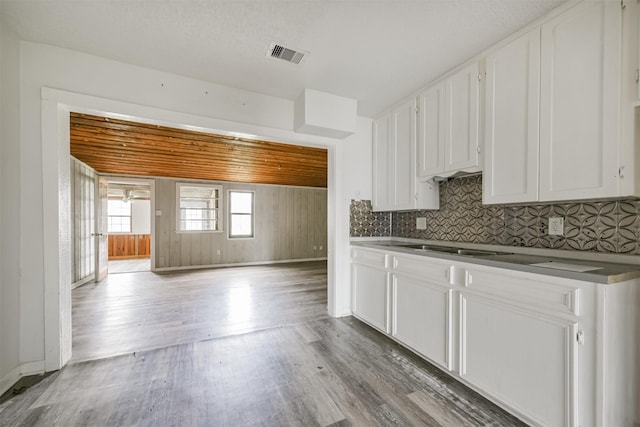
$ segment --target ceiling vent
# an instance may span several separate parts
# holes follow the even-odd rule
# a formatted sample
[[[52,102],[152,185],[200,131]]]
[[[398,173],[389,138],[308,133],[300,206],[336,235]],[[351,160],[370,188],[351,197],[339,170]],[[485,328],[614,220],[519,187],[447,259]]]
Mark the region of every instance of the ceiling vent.
[[[283,60],[292,63],[297,64],[301,64],[308,53],[303,51],[285,47],[281,44],[272,41],[266,56],[269,57]]]

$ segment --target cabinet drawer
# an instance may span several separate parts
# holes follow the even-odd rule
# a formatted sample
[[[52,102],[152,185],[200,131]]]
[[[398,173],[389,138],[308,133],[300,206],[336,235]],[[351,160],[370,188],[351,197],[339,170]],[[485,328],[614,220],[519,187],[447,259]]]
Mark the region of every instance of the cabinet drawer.
[[[579,283],[566,279],[559,279],[526,273],[516,274],[504,271],[500,272],[468,268],[468,284],[465,290],[478,294],[485,298],[496,299],[525,306],[530,310],[540,310],[576,316],[580,315],[580,306],[579,302],[581,290]]]
[[[448,273],[452,262],[443,261],[432,258],[420,256],[402,256],[396,255],[392,257],[391,266],[394,272],[410,275],[421,279],[437,283],[448,283]]]
[[[382,252],[375,251],[359,248],[352,248],[352,261],[356,263],[368,265],[380,268],[388,268],[388,260],[390,256]]]

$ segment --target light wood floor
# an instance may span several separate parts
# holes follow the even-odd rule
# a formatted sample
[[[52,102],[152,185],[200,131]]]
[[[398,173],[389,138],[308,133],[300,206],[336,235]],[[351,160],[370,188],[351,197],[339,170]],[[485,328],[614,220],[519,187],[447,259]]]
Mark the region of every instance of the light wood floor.
[[[140,259],[135,259],[113,260],[108,261],[108,270],[109,274],[113,274],[135,272],[150,271],[150,258],[144,258]]]
[[[522,423],[387,338],[352,317],[333,319],[326,315],[326,263],[305,263],[285,266],[234,268],[165,275],[146,273],[113,275],[106,282],[74,289],[74,358],[68,366],[0,406],[0,426],[30,425],[97,426],[107,425],[206,426],[314,426],[439,425],[443,426],[518,425]]]

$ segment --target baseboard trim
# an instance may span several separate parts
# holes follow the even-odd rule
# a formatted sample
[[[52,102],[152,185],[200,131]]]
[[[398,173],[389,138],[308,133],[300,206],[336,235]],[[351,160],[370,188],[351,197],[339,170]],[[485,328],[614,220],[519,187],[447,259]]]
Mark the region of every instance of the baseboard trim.
[[[7,391],[20,379],[21,375],[21,366],[19,365],[4,376],[0,381],[0,396],[4,394]]]
[[[16,367],[6,374],[0,381],[0,395],[2,395],[12,387],[15,383],[19,381],[21,377],[31,375],[41,374],[45,372],[45,361],[36,361],[34,362],[29,362],[21,364]]]
[[[337,318],[345,317],[353,315],[352,311],[349,309],[344,309],[336,313],[335,316]]]
[[[207,269],[233,267],[267,265],[289,263],[317,261],[327,261],[326,257],[322,258],[289,259],[287,260],[263,261],[238,263],[216,264],[189,266],[167,267],[160,267],[153,270],[155,272],[165,272],[187,270]]]
[[[95,281],[95,275],[93,275],[88,277],[87,277],[76,282],[72,284],[72,290],[85,284],[91,282]]]

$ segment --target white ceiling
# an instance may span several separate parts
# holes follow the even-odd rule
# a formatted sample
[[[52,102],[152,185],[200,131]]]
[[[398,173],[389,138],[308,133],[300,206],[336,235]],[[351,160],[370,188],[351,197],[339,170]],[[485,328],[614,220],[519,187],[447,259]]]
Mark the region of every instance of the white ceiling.
[[[207,81],[293,100],[307,87],[359,100],[359,115],[372,117],[388,106],[560,4],[565,0],[406,0],[354,1],[301,0],[205,1],[184,0],[124,1],[98,0],[68,1],[0,0],[2,18],[22,39],[54,45]],[[303,64],[297,65],[265,57],[271,41],[277,41],[285,46],[310,52]]]

